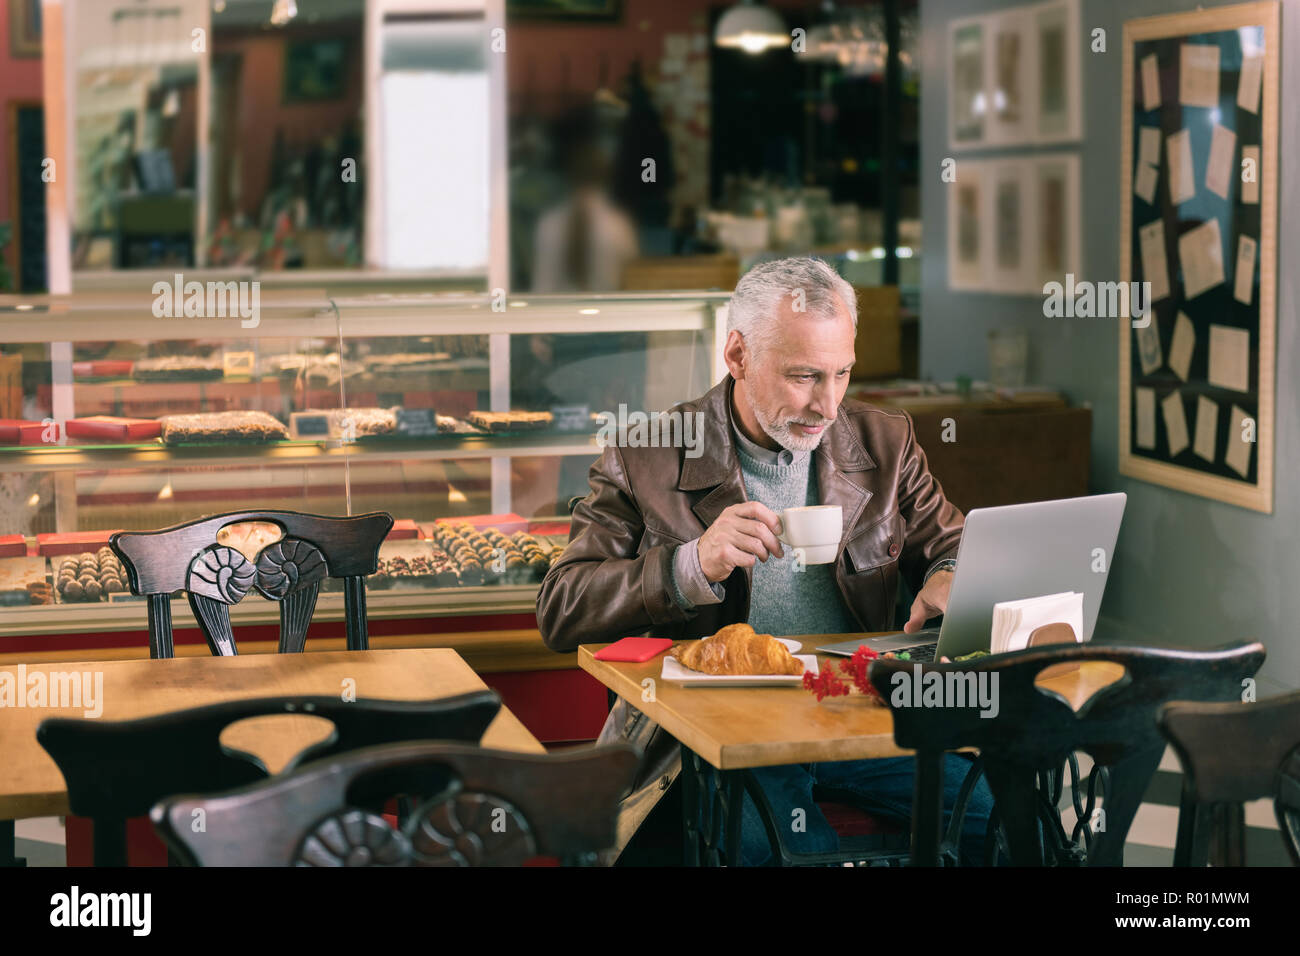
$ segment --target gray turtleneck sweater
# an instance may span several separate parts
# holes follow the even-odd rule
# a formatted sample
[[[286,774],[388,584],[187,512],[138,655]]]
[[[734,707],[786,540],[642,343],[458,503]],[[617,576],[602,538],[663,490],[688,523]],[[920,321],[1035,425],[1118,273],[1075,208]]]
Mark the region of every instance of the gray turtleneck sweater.
[[[785,546],[783,558],[769,557],[753,567],[749,623],[757,632],[778,636],[826,633],[851,633],[863,630],[842,599],[834,575],[835,563],[806,566],[796,572],[791,548]],[[779,516],[785,508],[819,504],[815,457],[812,453],[786,450],[772,451],[755,443],[732,427],[746,493],[749,500],[761,502]],[[726,594],[723,586],[708,582],[699,563],[698,538],[678,548],[673,561],[673,585],[677,602],[687,611],[700,604],[720,603]]]

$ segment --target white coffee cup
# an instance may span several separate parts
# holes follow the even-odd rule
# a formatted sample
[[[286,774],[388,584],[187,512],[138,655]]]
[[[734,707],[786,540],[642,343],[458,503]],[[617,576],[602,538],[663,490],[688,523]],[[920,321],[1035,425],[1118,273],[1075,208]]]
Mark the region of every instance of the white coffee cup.
[[[782,527],[778,539],[785,545],[801,551],[804,565],[819,565],[833,562],[836,558],[842,533],[842,507],[837,505],[817,505],[783,509],[781,516]]]

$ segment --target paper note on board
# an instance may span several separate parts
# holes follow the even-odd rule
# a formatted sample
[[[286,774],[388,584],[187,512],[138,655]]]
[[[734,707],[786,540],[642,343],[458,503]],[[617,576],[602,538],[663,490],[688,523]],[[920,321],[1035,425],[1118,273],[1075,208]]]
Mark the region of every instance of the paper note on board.
[[[1213,129],[1210,153],[1206,174],[1206,187],[1212,192],[1226,199],[1231,181],[1237,169],[1234,164],[1236,140],[1236,133],[1216,123]]]
[[[1198,396],[1196,416],[1195,433],[1193,448],[1195,454],[1211,463],[1215,461],[1216,450],[1215,443],[1218,407],[1217,403],[1203,396]]]
[[[1211,385],[1241,392],[1249,391],[1249,330],[1211,323],[1209,331],[1209,350],[1207,380]]]
[[[1255,55],[1244,58],[1240,69],[1237,99],[1237,105],[1248,112],[1257,114],[1262,83],[1263,55]]]
[[[1218,219],[1210,219],[1179,237],[1178,246],[1179,258],[1182,265],[1185,297],[1190,299],[1223,282],[1225,277],[1221,236]]]
[[[1161,107],[1161,97],[1159,83],[1158,63],[1156,54],[1152,53],[1143,58],[1141,62],[1144,108],[1148,111]]]
[[[1180,50],[1179,87],[1179,101],[1182,105],[1212,108],[1218,106],[1220,50],[1217,45],[1183,43]]]
[[[1168,296],[1170,291],[1163,222],[1157,219],[1139,229],[1139,240],[1143,274],[1143,279],[1151,284],[1151,295],[1149,305]]]
[[[1173,335],[1171,342],[1168,362],[1169,366],[1180,379],[1187,381],[1195,343],[1196,334],[1193,324],[1181,310],[1177,315]]]
[[[1249,146],[1243,145],[1241,172],[1242,179],[1241,202],[1248,204],[1258,204],[1260,200],[1259,195],[1259,186],[1261,171],[1260,161],[1261,157],[1261,148],[1257,145]]]
[[[1195,180],[1189,130],[1184,129],[1167,137],[1166,148],[1169,170],[1171,199],[1176,205],[1189,200],[1195,196]]]
[[[1137,423],[1136,443],[1139,448],[1154,449],[1156,440],[1155,417],[1155,393],[1153,389],[1139,387],[1135,390],[1135,406]]]
[[[1139,129],[1139,163],[1158,166],[1160,159],[1160,131],[1158,127],[1152,126],[1144,126]]]
[[[1140,163],[1136,172],[1134,190],[1136,195],[1149,205],[1154,205],[1158,178],[1157,167]]]
[[[1166,427],[1166,431],[1169,448],[1169,455],[1172,459],[1186,449],[1189,443],[1185,413],[1180,392],[1174,391],[1161,401],[1161,405]]]
[[[1244,478],[1248,475],[1252,452],[1255,445],[1256,428],[1251,416],[1234,404],[1231,409],[1230,426],[1225,447],[1225,462]],[[1251,422],[1251,427],[1247,430],[1247,422]]]
[[[1162,353],[1157,324],[1151,321],[1144,327],[1135,327],[1134,331],[1137,337],[1140,361],[1143,375],[1149,375],[1156,371],[1163,363]]]
[[[1253,297],[1254,271],[1257,249],[1256,239],[1242,234],[1239,238],[1238,252],[1234,280],[1234,299],[1250,306]]]

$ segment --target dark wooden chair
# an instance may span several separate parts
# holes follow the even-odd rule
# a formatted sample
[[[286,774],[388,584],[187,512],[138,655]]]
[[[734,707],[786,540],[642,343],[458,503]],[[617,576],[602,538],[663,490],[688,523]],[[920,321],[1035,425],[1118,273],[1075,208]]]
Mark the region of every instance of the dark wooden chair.
[[[1265,701],[1209,704],[1176,702],[1164,706],[1158,716],[1159,727],[1178,755],[1184,775],[1174,866],[1246,866],[1244,802],[1271,796],[1283,840],[1294,864],[1300,867],[1300,692],[1295,693]]]
[[[348,517],[319,516],[287,511],[240,511],[209,517],[153,532],[117,532],[109,542],[127,572],[131,593],[147,596],[151,658],[174,657],[170,599],[183,590],[213,655],[228,656],[238,654],[228,611],[254,589],[280,605],[280,652],[302,652],[322,580],[328,577],[343,579],[347,643],[348,650],[368,649],[364,577],[376,571],[379,548],[394,523],[391,515],[381,512]],[[223,529],[256,521],[279,528],[279,537],[250,555],[218,539]]]
[[[1001,835],[1012,865],[1070,864],[1122,865],[1125,838],[1166,745],[1155,720],[1159,707],[1172,700],[1222,701],[1239,699],[1243,682],[1262,666],[1266,651],[1260,643],[1243,643],[1206,651],[1093,644],[1036,647],[961,663],[923,664],[882,658],[871,663],[870,678],[892,711],[896,744],[918,752],[913,813],[912,864],[933,866],[951,848],[941,841],[942,791],[941,760],[945,751],[976,747],[996,805]],[[1081,750],[1107,771],[1103,829],[1094,834],[1085,815],[1075,832],[1083,848],[1057,840],[1056,852],[1045,859],[1043,837],[1061,836],[1054,800],[1060,793],[1043,794],[1040,777],[1054,775]],[[977,706],[909,706],[895,705],[894,691],[903,686],[901,675],[910,683],[918,675],[938,674],[946,686],[968,673],[996,690],[997,714],[983,717]],[[1077,713],[1060,696],[1033,683],[1041,670],[1067,668],[1095,660],[1122,664],[1125,674],[1087,700]],[[1089,786],[1099,778],[1095,767]]]
[[[204,866],[513,866],[543,856],[569,863],[594,863],[597,854],[615,844],[619,799],[632,785],[638,761],[636,749],[623,743],[547,755],[520,754],[438,742],[376,747],[301,767],[297,772],[221,795],[206,797],[176,796],[160,802],[150,813],[155,827],[179,860]],[[368,808],[387,795],[400,792],[429,794],[400,829]],[[190,821],[201,817],[206,825],[196,833]]]
[[[248,718],[282,714],[303,714],[327,719],[334,725],[332,734],[298,754],[284,772],[308,761],[383,743],[417,740],[479,741],[502,706],[497,693],[486,690],[433,701],[342,700],[337,697],[305,696],[240,700],[126,721],[53,718],[41,722],[36,739],[49,752],[65,778],[71,813],[93,819],[93,855],[97,866],[126,865],[126,820],[146,815],[159,799],[179,793],[212,793],[268,778],[268,770],[258,757],[223,745],[219,739],[224,728]]]

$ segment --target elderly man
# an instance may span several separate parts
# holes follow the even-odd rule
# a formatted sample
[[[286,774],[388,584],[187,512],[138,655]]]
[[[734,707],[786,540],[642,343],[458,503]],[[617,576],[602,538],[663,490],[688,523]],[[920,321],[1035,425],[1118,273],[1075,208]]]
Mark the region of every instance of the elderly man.
[[[945,610],[964,516],[943,495],[905,413],[844,400],[854,359],[857,302],[851,286],[820,259],[792,258],[761,264],[742,277],[731,298],[724,358],[730,374],[703,397],[678,408],[684,414],[702,413],[702,443],[692,458],[680,448],[608,446],[590,471],[591,493],[575,508],[569,544],[542,584],[537,603],[538,624],[546,644],[556,650],[643,633],[677,639],[705,637],[732,623],[747,621],[757,632],[784,635],[891,630],[900,573],[916,595],[905,629],[912,633]],[[806,827],[781,837],[792,851],[834,851],[839,839],[815,807],[815,789],[883,816],[907,819],[913,794],[911,757],[764,768],[755,772],[780,826],[798,808],[806,811]],[[844,533],[835,563],[807,566],[796,574],[792,556],[778,539],[782,509],[819,504],[842,506]],[[965,862],[978,861],[992,801],[982,783],[968,806],[962,853]],[[751,801],[746,798],[741,859],[755,865],[769,858],[767,840]],[[951,755],[946,764],[947,803],[951,805],[969,764]],[[625,704],[605,730],[633,725]]]

